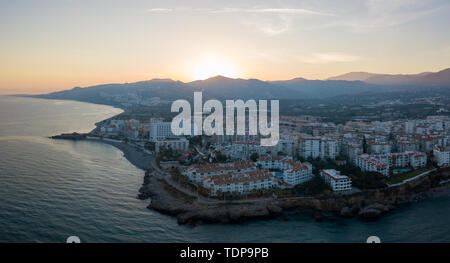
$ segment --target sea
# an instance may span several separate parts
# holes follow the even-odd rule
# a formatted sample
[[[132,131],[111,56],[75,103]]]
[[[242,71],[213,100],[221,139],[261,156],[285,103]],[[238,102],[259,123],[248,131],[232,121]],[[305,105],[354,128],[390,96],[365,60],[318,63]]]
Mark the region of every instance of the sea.
[[[69,236],[78,236],[82,242],[291,242],[363,242],[370,236],[378,236],[382,242],[450,242],[450,197],[446,195],[401,206],[393,212],[376,221],[363,221],[356,219],[337,219],[333,221],[317,222],[308,214],[289,215],[284,219],[258,220],[229,225],[215,224],[206,224],[195,226],[178,225],[175,218],[145,208],[150,203],[136,198],[145,173],[127,161],[120,150],[103,142],[51,140],[47,137],[69,131],[87,132],[93,129],[95,123],[123,112],[116,108],[79,102],[0,96],[0,242],[49,242],[64,243]]]

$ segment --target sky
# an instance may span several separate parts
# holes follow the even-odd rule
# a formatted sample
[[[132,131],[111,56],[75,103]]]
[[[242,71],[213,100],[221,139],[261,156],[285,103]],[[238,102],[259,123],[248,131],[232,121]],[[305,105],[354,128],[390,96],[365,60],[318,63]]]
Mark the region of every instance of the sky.
[[[14,94],[23,93],[34,94],[107,83],[122,83],[161,78],[189,81],[220,75],[236,78],[257,78],[263,80],[280,80],[301,77],[312,79],[322,79],[353,71],[364,71],[377,73],[410,74],[428,71],[437,71],[450,67],[450,1],[446,0],[277,0],[224,1],[196,0],[182,1],[166,0],[162,1],[104,0],[0,0],[0,94]]]

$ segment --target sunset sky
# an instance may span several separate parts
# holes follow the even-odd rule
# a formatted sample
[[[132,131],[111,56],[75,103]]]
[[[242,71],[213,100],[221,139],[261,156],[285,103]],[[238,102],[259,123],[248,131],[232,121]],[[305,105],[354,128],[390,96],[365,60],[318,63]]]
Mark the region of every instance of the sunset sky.
[[[201,79],[220,74],[231,77],[254,78],[265,80],[275,80],[302,77],[310,79],[321,79],[352,71],[365,71],[377,73],[417,73],[425,71],[436,71],[450,67],[450,0],[366,0],[340,1],[332,0],[226,1],[190,1],[62,0],[45,1],[41,0],[2,0],[0,7],[0,94],[29,93],[39,93],[113,82],[123,83],[158,78],[169,78],[185,81]]]

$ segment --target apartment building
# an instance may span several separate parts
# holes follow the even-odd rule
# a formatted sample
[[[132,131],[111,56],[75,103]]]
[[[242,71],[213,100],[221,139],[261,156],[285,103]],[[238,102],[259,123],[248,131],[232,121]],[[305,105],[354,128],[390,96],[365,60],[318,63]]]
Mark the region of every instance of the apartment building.
[[[327,169],[323,170],[320,170],[320,174],[321,176],[324,180],[330,187],[333,191],[342,191],[351,190],[352,188],[352,182],[351,178],[345,175],[341,175],[340,172],[333,169]]]
[[[378,159],[367,154],[364,154],[357,156],[354,161],[354,164],[359,167],[360,167],[362,171],[367,172],[371,171],[378,172],[386,176],[390,175],[389,174],[389,164],[385,163]]]
[[[210,195],[215,196],[220,192],[223,193],[235,193],[240,194],[251,193],[249,192],[265,189],[270,189],[276,185],[273,174],[266,170],[250,170],[252,171],[239,172],[241,173],[230,172],[222,174],[211,175],[206,177],[202,179],[202,186],[205,188],[210,190]]]
[[[442,167],[449,166],[450,166],[450,146],[435,146],[434,150],[433,151],[434,158],[438,166]]]
[[[171,138],[159,140],[158,139],[155,143],[155,152],[159,152],[164,148],[170,148],[173,150],[182,150],[187,151],[189,148],[189,140],[183,137],[178,137],[176,138]]]
[[[245,161],[240,161],[228,163],[213,163],[193,165],[187,168],[183,173],[185,175],[194,183],[202,183],[203,179],[209,176],[222,175],[231,173],[235,174],[244,173],[252,171],[257,170],[257,167],[255,163],[250,161],[244,160]]]
[[[321,159],[325,159],[329,158],[331,159],[335,159],[338,153],[338,145],[336,140],[330,138],[324,137],[300,137],[298,147],[299,147],[298,154],[304,158],[308,158],[310,157],[314,159],[320,157]]]
[[[164,140],[167,138],[174,137],[174,136],[171,130],[171,122],[151,122],[150,125],[149,136],[149,140],[153,142]]]
[[[282,171],[282,178],[284,182],[292,186],[303,183],[310,180],[312,177],[312,165],[308,162],[303,163],[295,161],[291,158],[271,157],[262,157],[257,160],[257,165],[263,169],[276,169]]]
[[[389,165],[389,167],[405,167],[410,166],[416,169],[423,167],[425,167],[427,163],[427,155],[424,153],[412,151],[408,151],[404,152],[398,153],[393,153],[381,155],[375,155],[371,156]]]

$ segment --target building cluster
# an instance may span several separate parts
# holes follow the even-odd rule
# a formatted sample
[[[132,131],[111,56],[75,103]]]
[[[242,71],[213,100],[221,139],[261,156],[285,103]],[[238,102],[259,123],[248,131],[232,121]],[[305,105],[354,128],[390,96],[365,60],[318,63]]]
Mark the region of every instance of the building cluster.
[[[298,184],[304,183],[312,178],[312,165],[308,163],[302,163],[295,161],[290,158],[281,158],[261,157],[256,163],[248,160],[225,163],[212,163],[192,165],[183,171],[183,175],[187,176],[191,182],[200,185],[209,190],[211,195],[217,195],[218,192],[225,193],[233,193],[242,194],[260,190],[269,189],[277,187],[281,188],[292,187]]]
[[[267,189],[271,188],[274,183],[274,175],[267,170],[259,170],[254,162],[248,161],[236,161],[238,162],[224,163],[212,163],[192,165],[183,172],[183,175],[187,176],[191,182],[200,185],[209,190],[211,195],[216,195],[219,191],[223,193],[228,192],[235,192],[241,194],[250,192],[254,190]]]
[[[277,157],[261,157],[256,162],[259,167],[263,169],[276,170],[280,171],[282,180],[286,184],[290,186],[294,186],[305,182],[311,179],[313,175],[312,172],[312,165],[308,162],[303,163],[295,161],[291,158],[283,157],[285,158]]]
[[[98,126],[94,134],[111,138],[125,138],[137,142],[143,142],[143,141],[152,143],[154,152],[158,152],[164,148],[170,148],[174,150],[189,150],[189,140],[183,136],[173,136],[171,129],[171,122],[167,122],[160,118],[152,118],[148,121],[141,121],[133,119],[126,120],[122,119],[111,119],[98,124],[96,125]]]
[[[150,122],[144,122],[134,119],[126,119],[128,120],[120,119],[111,119],[98,124],[98,128],[96,132],[99,135],[110,137],[123,137],[128,138],[134,140],[146,139],[150,128]]]
[[[323,122],[320,118],[311,116],[288,117],[280,116],[280,138],[277,145],[269,147],[260,145],[260,137],[256,135],[231,135],[203,137],[202,139],[209,142],[208,147],[203,149],[191,148],[195,154],[193,163],[197,163],[195,157],[213,156],[219,152],[227,157],[228,163],[210,163],[192,165],[184,169],[183,173],[191,181],[209,190],[211,194],[231,192],[240,194],[260,190],[276,188],[288,188],[308,181],[313,177],[311,159],[332,160],[339,165],[349,163],[359,167],[365,172],[373,171],[388,176],[397,168],[417,169],[427,166],[427,157],[432,157],[438,166],[450,166],[450,116],[432,116],[419,120],[402,120],[381,122],[351,121],[341,124]],[[187,152],[190,148],[188,136],[173,136],[170,122],[155,118],[146,122],[133,119],[127,120],[112,119],[98,124],[96,131],[98,135],[109,137],[121,137],[147,145],[153,145],[155,153],[165,148]],[[336,171],[328,169],[319,171],[321,175],[333,191],[344,191],[352,188],[351,178]]]
[[[255,136],[246,136],[221,138],[217,140],[216,149],[234,159],[248,159],[254,152],[261,156],[268,156],[275,157],[280,155],[297,157],[327,160],[344,159],[354,164],[359,163],[369,171],[383,171],[393,167],[408,166],[415,168],[426,166],[426,158],[431,155],[442,160],[436,162],[445,166],[445,147],[450,146],[450,116],[430,116],[422,120],[404,120],[381,122],[350,121],[344,124],[324,123],[317,118],[305,116],[299,117],[286,117],[282,116],[280,120],[280,139],[278,145],[271,147],[266,147],[259,145],[258,140]],[[386,168],[382,163],[388,164]]]

